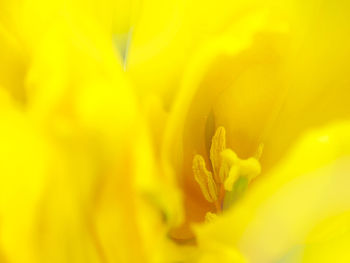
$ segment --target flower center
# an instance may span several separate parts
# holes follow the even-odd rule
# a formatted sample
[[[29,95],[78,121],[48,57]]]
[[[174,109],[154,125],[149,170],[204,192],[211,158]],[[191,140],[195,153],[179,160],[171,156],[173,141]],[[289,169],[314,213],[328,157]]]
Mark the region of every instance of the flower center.
[[[207,170],[204,158],[198,154],[193,157],[193,166],[192,166],[195,179],[199,186],[203,195],[208,202],[215,204],[217,214],[222,212],[228,209],[245,191],[250,182],[261,173],[261,167],[258,160],[262,152],[263,146],[261,143],[255,156],[244,160],[239,158],[234,151],[226,147],[226,132],[223,127],[219,127],[213,136],[210,151],[210,159],[212,168],[212,172]],[[211,221],[217,216],[213,213],[209,212],[206,215],[206,221]]]

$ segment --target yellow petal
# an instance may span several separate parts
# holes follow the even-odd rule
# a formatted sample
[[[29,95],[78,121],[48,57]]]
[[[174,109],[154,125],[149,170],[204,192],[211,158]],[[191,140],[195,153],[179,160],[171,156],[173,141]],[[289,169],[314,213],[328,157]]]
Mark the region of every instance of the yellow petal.
[[[7,28],[6,28],[4,24],[0,22],[0,58],[1,63],[0,70],[0,85],[4,88],[9,91],[12,96],[17,99],[20,104],[24,103],[26,99],[26,96],[24,83],[26,71],[26,66],[28,62],[27,54],[26,54],[25,49],[21,44],[19,39]]]
[[[26,74],[23,78],[11,64],[7,69],[10,77],[15,75],[23,85],[23,94],[28,95],[22,109],[16,109],[14,114],[1,115],[0,123],[6,127],[1,130],[2,147],[0,157],[3,162],[0,183],[4,188],[0,197],[3,230],[0,235],[1,256],[12,262],[144,262],[164,262],[169,241],[167,236],[168,226],[177,224],[181,219],[180,195],[172,183],[162,177],[161,169],[155,165],[147,129],[121,64],[118,54],[113,46],[111,32],[102,26],[98,19],[89,13],[79,13],[79,9],[73,9],[75,2],[69,4],[56,2],[40,5],[41,1],[25,2],[11,10],[17,20],[14,32],[24,41],[19,43],[30,55],[30,63],[26,64]],[[1,91],[18,88],[11,81],[5,82],[0,75]],[[0,45],[11,51],[12,43],[0,35]],[[0,101],[4,102],[0,107],[7,110],[6,99],[1,96]],[[65,15],[60,19],[54,19],[63,9]],[[24,16],[17,21],[19,13]],[[34,18],[26,24],[28,17]],[[14,55],[13,61],[18,67],[16,59]],[[14,106],[19,106],[15,98]],[[5,62],[12,59],[4,57]]]
[[[0,215],[2,223],[2,230],[0,235],[1,247],[1,260],[6,260],[14,262],[34,262],[38,260],[37,250],[36,244],[32,242],[33,233],[38,233],[37,215],[40,209],[40,202],[47,184],[49,168],[51,163],[51,152],[47,138],[42,134],[38,132],[38,128],[33,125],[24,114],[15,107],[16,104],[12,101],[10,95],[1,89],[0,94],[1,105],[0,112],[0,121],[1,125],[0,134],[1,145],[0,150]],[[18,248],[21,248],[22,253],[18,253]]]
[[[262,9],[266,5],[266,1],[252,0],[254,1],[237,1],[219,0],[218,2],[206,1],[186,1],[182,0],[174,2],[155,0],[147,0],[142,2],[139,18],[134,30],[130,49],[130,53],[128,65],[128,70],[133,79],[139,94],[142,95],[151,93],[162,97],[166,108],[170,108],[172,104],[174,97],[178,92],[185,71],[197,50],[214,38],[229,31],[243,17]]]
[[[265,167],[270,166],[284,156],[285,152],[302,133],[307,129],[320,127],[334,120],[348,119],[350,115],[350,109],[346,106],[350,97],[349,88],[349,67],[346,66],[350,58],[350,53],[348,47],[350,43],[350,31],[347,20],[350,9],[349,3],[341,1],[311,1],[307,3],[300,1],[292,1],[289,7],[289,18],[293,27],[291,34],[294,40],[290,60],[290,67],[289,71],[292,77],[289,81],[289,88],[284,105],[276,122],[266,138],[265,142],[266,150],[262,157]]]
[[[208,131],[215,131],[216,127],[221,126],[225,127],[227,137],[226,146],[235,150],[240,157],[246,158],[255,154],[261,142],[261,138],[268,129],[267,125],[274,119],[284,95],[282,76],[283,60],[284,38],[282,33],[271,28],[265,23],[266,17],[264,11],[245,19],[233,32],[237,32],[237,37],[227,36],[215,39],[197,52],[190,65],[183,80],[179,96],[169,117],[169,122],[166,128],[163,149],[164,159],[172,166],[185,193],[187,206],[188,220],[197,221],[204,217],[206,212],[213,208],[205,203],[192,175],[192,161],[194,153],[201,154],[209,164],[208,152],[213,134],[209,134]],[[251,84],[251,80],[256,80],[260,78],[262,85],[258,86]],[[259,32],[265,32],[265,28],[270,33],[260,35]],[[194,204],[197,208],[189,207],[190,203]],[[250,95],[255,93],[261,93],[255,97]],[[281,73],[275,78],[270,76]],[[213,117],[214,122],[208,121]]]
[[[302,262],[328,262],[332,261],[337,262],[346,262],[350,260],[349,252],[347,254],[347,249],[350,244],[350,228],[349,213],[348,211],[327,218],[313,228],[309,234],[305,245],[302,250]]]

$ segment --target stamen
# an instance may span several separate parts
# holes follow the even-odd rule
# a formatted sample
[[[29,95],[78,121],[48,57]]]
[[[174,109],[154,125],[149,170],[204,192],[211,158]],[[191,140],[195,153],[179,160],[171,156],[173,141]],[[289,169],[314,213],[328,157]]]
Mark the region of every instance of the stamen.
[[[193,170],[195,179],[199,185],[202,192],[204,196],[207,201],[212,203],[218,200],[218,193],[216,184],[215,183],[211,172],[207,170],[205,166],[205,162],[202,156],[200,155],[195,155],[194,159],[193,160]]]
[[[210,158],[214,174],[206,169],[206,165],[204,159],[201,155],[195,155],[193,161],[193,170],[195,179],[199,185],[204,196],[207,201],[215,204],[216,210],[217,213],[221,213],[222,209],[226,210],[245,192],[250,182],[261,173],[261,167],[258,160],[261,157],[264,145],[260,144],[256,152],[255,157],[249,158],[244,160],[240,159],[234,151],[230,149],[226,149],[226,133],[224,127],[219,127],[213,136],[210,151]],[[213,221],[211,220],[217,216],[209,211],[206,215],[206,221]]]
[[[214,175],[214,177],[216,182],[223,183],[223,181],[221,177],[220,177],[221,157],[221,153],[226,147],[226,133],[224,128],[223,127],[219,127],[216,131],[212,139],[212,143],[210,151],[210,159],[212,164]]]

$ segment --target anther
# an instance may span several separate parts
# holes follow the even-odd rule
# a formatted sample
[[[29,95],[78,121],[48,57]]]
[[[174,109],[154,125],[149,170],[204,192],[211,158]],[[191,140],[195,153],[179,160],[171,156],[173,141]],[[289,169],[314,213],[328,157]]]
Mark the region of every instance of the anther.
[[[226,133],[224,127],[219,127],[213,136],[210,151],[210,159],[213,170],[213,172],[208,171],[203,157],[200,155],[195,155],[193,161],[193,170],[195,179],[199,185],[204,196],[207,201],[215,204],[217,213],[221,213],[222,209],[226,210],[245,192],[248,185],[253,179],[261,173],[261,167],[259,162],[263,149],[264,144],[260,144],[254,157],[246,159],[240,159],[234,151],[230,149],[226,149]],[[210,222],[214,217],[214,213],[208,212],[205,219]]]
[[[193,160],[193,166],[192,166],[194,174],[195,179],[199,185],[202,192],[204,196],[207,201],[212,203],[218,200],[218,192],[217,187],[214,180],[211,172],[207,170],[205,166],[205,162],[202,156],[200,155],[195,155],[194,159]]]
[[[215,181],[220,183],[224,183],[221,177],[220,176],[220,168],[222,163],[221,158],[221,153],[226,147],[226,133],[224,128],[223,127],[219,127],[216,131],[212,139],[212,142],[210,150],[210,159],[212,164],[214,175]]]

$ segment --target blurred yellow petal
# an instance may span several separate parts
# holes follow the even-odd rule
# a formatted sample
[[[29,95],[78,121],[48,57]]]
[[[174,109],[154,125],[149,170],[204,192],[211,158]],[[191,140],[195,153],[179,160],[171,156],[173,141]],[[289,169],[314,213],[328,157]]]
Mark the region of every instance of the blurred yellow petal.
[[[8,117],[0,123],[8,128],[2,130],[2,138],[8,146],[2,148],[4,156],[10,160],[2,173],[2,184],[12,190],[10,198],[18,196],[18,200],[9,202],[5,191],[2,200],[8,206],[13,204],[13,208],[1,219],[6,229],[1,236],[1,255],[12,262],[164,262],[172,246],[167,236],[168,227],[181,220],[179,194],[172,183],[162,177],[154,159],[147,129],[127,79],[123,72],[120,56],[113,43],[113,34],[118,34],[118,28],[114,31],[95,14],[92,5],[85,6],[84,12],[79,11],[74,1],[71,5],[55,2],[41,5],[41,1],[28,2],[24,1],[17,6],[12,6],[8,9],[13,17],[6,20],[6,31],[0,38],[10,57],[1,58],[5,64],[7,60],[17,66],[22,66],[12,58],[12,54],[24,50],[30,58],[25,65],[25,73],[21,81],[20,95],[25,95],[25,100],[19,109],[20,100],[15,96],[3,100],[13,100],[15,111],[25,123],[17,126],[17,117]],[[5,78],[12,75],[20,77],[15,67],[8,67],[0,83],[5,92],[17,87]],[[7,177],[15,179],[17,174],[23,176],[22,184],[13,185],[17,181],[6,183]],[[9,31],[21,40],[13,44],[7,36]],[[9,169],[15,162],[21,164],[18,171]],[[28,196],[23,196],[22,186],[27,186]],[[21,150],[12,154],[11,149]],[[5,213],[7,206],[0,210]],[[58,14],[64,15],[56,20]]]
[[[319,224],[312,230],[307,239],[307,242],[303,250],[302,262],[348,262],[350,259],[349,253],[346,251],[350,244],[350,235],[349,212],[344,212],[327,218]]]
[[[33,235],[38,233],[37,227],[34,223],[39,209],[39,202],[42,197],[45,186],[48,179],[48,175],[51,162],[51,152],[48,141],[29,120],[22,112],[17,109],[9,94],[5,91],[1,89],[0,96],[1,103],[0,112],[0,120],[1,124],[0,135],[1,144],[0,151],[1,188],[0,195],[0,209],[1,225],[2,229],[0,237],[1,249],[1,261],[8,262],[33,262],[37,261],[37,244],[32,242]],[[18,247],[22,247],[22,252],[18,254]]]
[[[340,1],[311,1],[307,2],[301,1],[290,1],[288,19],[291,25],[291,34],[293,41],[289,71],[292,77],[289,81],[289,87],[285,103],[273,128],[265,141],[266,149],[262,157],[267,166],[270,166],[284,156],[285,150],[293,145],[294,141],[308,128],[320,127],[334,120],[345,120],[350,118],[350,109],[347,105],[350,95],[350,89],[349,68],[347,64],[350,58],[349,46],[350,42],[350,35],[348,19],[350,7],[348,2]]]
[[[127,69],[132,78],[140,97],[149,94],[155,94],[162,97],[164,106],[167,109],[171,108],[174,97],[178,92],[183,75],[188,65],[196,51],[216,37],[230,31],[233,26],[245,16],[258,11],[262,10],[266,3],[262,1],[232,1],[222,0],[214,2],[210,1],[169,1],[147,0],[142,2],[136,24],[133,31]]]
[[[12,96],[16,98],[19,102],[24,103],[26,98],[26,95],[24,87],[24,82],[26,71],[26,64],[28,63],[28,59],[24,49],[21,45],[20,40],[11,32],[6,28],[4,24],[0,21],[0,55],[1,59],[0,74],[0,85],[11,93]]]
[[[1,147],[0,242],[0,261],[19,262],[208,262],[269,262],[273,260],[318,262],[347,260],[345,250],[349,243],[349,203],[347,174],[349,170],[349,124],[345,121],[308,134],[289,151],[306,129],[349,117],[348,101],[348,3],[313,1],[304,4],[300,1],[215,1],[167,2],[156,0],[80,1],[0,0],[0,99]],[[224,150],[235,156],[234,164],[227,161],[220,178],[221,154]],[[236,191],[243,197],[223,206],[224,195]],[[196,237],[191,230],[192,223],[205,220],[206,224],[196,227]],[[213,134],[219,125],[227,137]],[[187,214],[183,223],[182,201]],[[242,174],[246,175],[244,183],[239,180]]]

